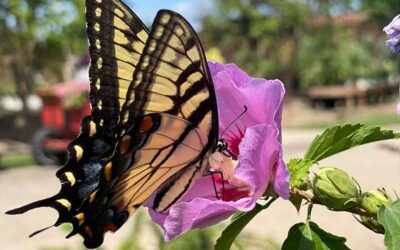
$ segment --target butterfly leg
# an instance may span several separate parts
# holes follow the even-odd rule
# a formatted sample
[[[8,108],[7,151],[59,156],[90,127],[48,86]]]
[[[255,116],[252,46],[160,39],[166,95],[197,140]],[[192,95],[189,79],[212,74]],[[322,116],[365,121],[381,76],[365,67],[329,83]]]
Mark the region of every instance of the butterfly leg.
[[[220,197],[219,197],[217,188],[216,183],[214,176],[216,174],[220,175],[221,179],[222,187],[222,201],[224,201],[225,183],[223,175],[223,172],[218,170],[213,170],[215,171],[209,171],[207,174],[212,176],[213,185],[216,196],[217,199],[220,200]]]
[[[223,150],[222,152],[225,156],[230,157],[234,160],[236,160],[234,161],[238,160],[238,156],[234,153],[228,149]]]

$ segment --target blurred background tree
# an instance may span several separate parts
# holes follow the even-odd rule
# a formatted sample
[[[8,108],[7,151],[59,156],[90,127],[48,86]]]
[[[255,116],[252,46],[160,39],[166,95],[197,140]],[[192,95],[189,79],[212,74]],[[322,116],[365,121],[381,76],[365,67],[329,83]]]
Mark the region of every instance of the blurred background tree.
[[[215,13],[204,18],[202,37],[208,46],[218,47],[227,61],[235,62],[252,74],[268,78],[279,78],[284,82],[289,92],[297,92],[316,85],[334,85],[343,84],[346,80],[361,78],[376,78],[388,76],[395,69],[385,64],[390,55],[384,47],[384,37],[381,31],[383,25],[388,23],[395,14],[393,10],[400,10],[399,2],[391,1],[359,1],[345,0],[337,1],[315,0],[306,1],[294,0],[250,0],[246,1],[236,0],[216,0],[216,8]]]
[[[247,1],[233,0],[216,0],[216,14],[205,17],[203,21],[203,30],[202,37],[206,43],[218,47],[229,62],[234,62],[248,70],[249,73],[253,75],[275,77],[280,76],[283,81],[290,84],[295,87],[298,77],[293,60],[296,56],[304,30],[307,26],[311,12],[307,5],[304,1],[285,1],[275,0],[269,1],[251,0]]]
[[[84,1],[75,0],[0,0],[0,63],[2,70],[1,74],[7,77],[2,77],[3,81],[9,82],[13,83],[15,92],[22,100],[24,109],[26,112],[26,98],[28,94],[32,93],[37,83],[43,79],[49,80],[55,82],[63,80],[64,72],[63,66],[68,56],[72,53],[84,53],[86,50],[86,42],[84,12]]]

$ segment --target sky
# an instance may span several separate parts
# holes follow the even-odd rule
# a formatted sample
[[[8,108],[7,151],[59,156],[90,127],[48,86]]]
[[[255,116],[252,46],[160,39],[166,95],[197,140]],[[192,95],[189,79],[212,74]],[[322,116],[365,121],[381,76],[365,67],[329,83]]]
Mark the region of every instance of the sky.
[[[146,25],[150,25],[152,22],[158,10],[163,9],[168,9],[173,10],[179,13],[187,19],[192,25],[196,29],[201,29],[201,24],[200,20],[202,16],[206,15],[212,12],[213,6],[213,0],[125,0],[124,2],[141,18]]]

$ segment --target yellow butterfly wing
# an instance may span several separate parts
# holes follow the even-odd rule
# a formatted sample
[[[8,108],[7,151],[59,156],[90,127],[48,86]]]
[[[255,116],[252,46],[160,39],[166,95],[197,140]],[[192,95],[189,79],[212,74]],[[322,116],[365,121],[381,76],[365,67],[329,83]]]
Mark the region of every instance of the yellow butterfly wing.
[[[91,0],[86,2],[86,10],[87,30],[91,63],[89,72],[90,80],[90,95],[92,110],[92,118],[97,128],[104,135],[112,136],[118,132],[118,128],[120,113],[123,106],[127,99],[127,91],[133,79],[134,72],[136,68],[144,48],[148,35],[148,30],[139,18],[122,2],[118,0]]]

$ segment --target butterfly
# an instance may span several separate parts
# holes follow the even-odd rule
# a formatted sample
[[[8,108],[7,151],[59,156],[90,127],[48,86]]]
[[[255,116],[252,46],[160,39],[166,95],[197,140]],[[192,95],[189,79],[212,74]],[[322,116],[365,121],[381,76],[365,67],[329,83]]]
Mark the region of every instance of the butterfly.
[[[58,211],[59,217],[53,226],[35,232],[31,236],[49,228],[64,223],[72,223],[73,229],[67,238],[78,233],[83,236],[85,247],[94,248],[102,244],[105,232],[118,230],[127,220],[150,196],[154,195],[153,208],[159,212],[165,212],[182,197],[196,179],[209,171],[207,156],[216,151],[225,152],[228,148],[226,142],[218,137],[218,112],[215,92],[202,45],[194,29],[181,15],[169,10],[160,10],[156,16],[150,31],[128,6],[119,0],[86,0],[87,31],[91,63],[89,72],[90,80],[90,98],[92,114],[82,120],[80,135],[68,145],[69,158],[67,162],[55,175],[61,180],[61,190],[56,195],[7,212],[9,214],[20,214],[37,207],[52,207]]]

